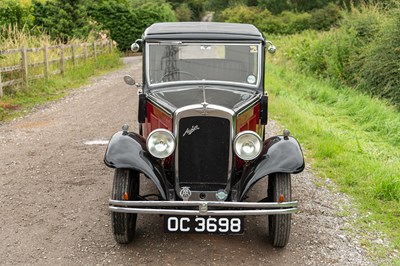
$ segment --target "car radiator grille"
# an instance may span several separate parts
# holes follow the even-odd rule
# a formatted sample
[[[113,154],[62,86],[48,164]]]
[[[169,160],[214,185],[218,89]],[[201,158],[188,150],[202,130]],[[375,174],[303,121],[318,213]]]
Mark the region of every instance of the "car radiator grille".
[[[227,119],[216,117],[199,116],[193,117],[182,118],[179,123],[178,162],[179,183],[180,187],[186,186],[195,191],[216,191],[225,187],[227,183],[229,170],[230,130],[230,123]],[[196,129],[190,134],[191,129]]]

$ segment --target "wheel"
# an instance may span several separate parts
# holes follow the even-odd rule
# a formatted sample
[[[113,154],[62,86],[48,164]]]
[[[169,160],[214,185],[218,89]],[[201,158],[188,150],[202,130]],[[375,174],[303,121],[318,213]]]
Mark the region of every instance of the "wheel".
[[[287,245],[289,238],[291,226],[291,214],[286,214],[282,215],[268,215],[269,232],[269,236],[271,243],[274,247],[284,247]],[[285,201],[291,201],[291,178],[290,174],[284,173],[276,173],[269,175],[268,186],[268,201],[275,202],[279,201],[280,195],[284,195]]]
[[[115,171],[112,194],[112,199],[117,200],[123,200],[126,192],[128,195],[128,200],[137,200],[139,192],[139,172],[129,169],[116,169]],[[114,237],[117,242],[121,244],[126,244],[132,242],[135,232],[136,226],[137,214],[127,213],[111,212],[111,220],[113,231]]]
[[[172,71],[165,74],[161,77],[160,82],[163,82],[164,78],[171,75],[178,73],[184,74],[195,78],[198,80],[200,79],[195,75],[189,72],[177,70],[174,71]]]

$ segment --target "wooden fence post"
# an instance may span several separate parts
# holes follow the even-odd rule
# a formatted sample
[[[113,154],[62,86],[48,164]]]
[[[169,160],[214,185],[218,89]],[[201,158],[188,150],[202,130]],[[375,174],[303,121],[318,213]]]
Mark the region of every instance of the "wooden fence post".
[[[46,80],[49,80],[49,68],[48,51],[48,47],[46,44],[44,47],[44,64],[45,76]]]
[[[59,62],[60,66],[60,73],[63,77],[65,74],[65,61],[71,57],[65,55],[65,49],[71,47],[73,65],[78,64],[77,59],[82,58],[81,54],[76,54],[75,46],[79,47],[83,46],[84,50],[84,60],[87,61],[92,55],[89,47],[92,46],[93,51],[94,61],[97,62],[99,54],[107,53],[107,45],[108,47],[108,52],[112,53],[114,48],[112,39],[107,42],[78,44],[64,47],[64,45],[56,46],[51,46],[45,45],[40,48],[28,48],[24,45],[22,48],[3,51],[1,51],[1,54],[5,53],[16,54],[21,53],[20,65],[0,68],[0,98],[4,97],[4,87],[10,86],[14,84],[23,83],[27,88],[29,85],[29,78],[33,79],[38,78],[46,78],[48,81],[53,73],[51,65]],[[13,80],[9,80],[2,82],[1,70],[6,72],[18,70],[21,77]],[[38,63],[33,62],[29,65],[29,58],[28,53],[30,52],[34,53],[39,51],[43,49],[43,55],[44,57],[42,62]],[[29,77],[29,67],[42,67],[43,63],[44,75],[35,75],[35,71],[31,72],[31,77]],[[60,59],[51,59],[51,49],[60,49]]]
[[[3,87],[2,83],[1,70],[0,71],[0,98],[4,97],[3,96]]]
[[[112,45],[113,46],[112,40],[109,40],[109,53],[112,53],[112,47],[113,49]]]
[[[87,61],[88,54],[87,51],[87,46],[85,42],[83,45],[84,59],[85,64]]]
[[[64,45],[61,45],[60,50],[60,72],[63,77],[64,75]]]
[[[94,59],[96,63],[97,61],[97,53],[96,42],[93,42],[93,47]]]
[[[74,44],[71,44],[71,48],[72,58],[73,65],[74,67],[76,63],[75,56],[75,48]]]
[[[28,63],[27,52],[27,48],[24,46],[21,50],[22,61],[22,65],[23,71],[24,72],[23,79],[25,83],[26,87],[28,84]]]

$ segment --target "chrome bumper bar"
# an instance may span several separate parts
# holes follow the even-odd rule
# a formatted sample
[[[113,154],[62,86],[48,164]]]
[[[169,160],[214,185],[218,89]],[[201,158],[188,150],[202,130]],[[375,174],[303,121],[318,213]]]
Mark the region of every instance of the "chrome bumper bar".
[[[224,216],[261,215],[267,215],[290,214],[298,211],[298,202],[296,201],[278,203],[280,202],[228,202],[206,201],[129,201],[113,200],[109,199],[109,208],[112,212],[131,213],[154,214],[177,215],[201,215]]]

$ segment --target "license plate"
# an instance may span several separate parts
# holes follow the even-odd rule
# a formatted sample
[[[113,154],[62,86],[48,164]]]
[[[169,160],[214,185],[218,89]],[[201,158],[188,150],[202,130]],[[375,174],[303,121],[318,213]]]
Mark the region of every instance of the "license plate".
[[[243,234],[244,230],[244,217],[231,217],[209,216],[164,216],[164,228],[165,232],[172,233],[205,233],[228,234]]]

